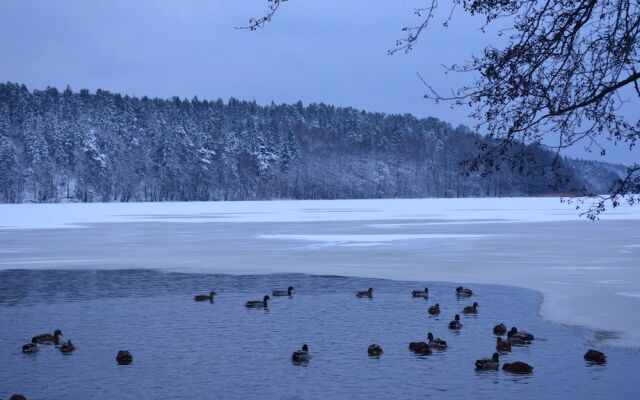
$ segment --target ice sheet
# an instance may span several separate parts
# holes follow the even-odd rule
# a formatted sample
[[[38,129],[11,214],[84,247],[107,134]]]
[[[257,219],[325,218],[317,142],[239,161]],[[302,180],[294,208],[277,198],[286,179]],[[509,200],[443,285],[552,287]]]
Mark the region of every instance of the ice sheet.
[[[544,222],[559,221],[573,221],[583,219],[573,205],[561,203],[559,198],[546,197],[542,198],[474,198],[450,199],[383,199],[361,200],[313,200],[291,201],[188,202],[126,203],[67,203],[45,204],[0,204],[0,227],[19,229],[59,228],[92,223],[145,221],[152,222],[285,222],[316,221],[368,221],[434,219],[447,223],[454,221],[477,222],[485,223],[488,219],[496,223],[510,221]],[[608,212],[601,217],[606,220],[640,219],[640,207],[632,208],[621,206]]]

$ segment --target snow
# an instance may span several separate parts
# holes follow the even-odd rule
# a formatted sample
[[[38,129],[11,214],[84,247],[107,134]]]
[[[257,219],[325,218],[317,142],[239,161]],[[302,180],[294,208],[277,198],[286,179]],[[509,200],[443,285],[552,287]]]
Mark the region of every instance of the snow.
[[[323,242],[329,245],[354,246],[362,246],[382,244],[381,243],[405,240],[426,239],[471,239],[484,237],[487,235],[455,234],[365,234],[355,235],[350,235],[260,235],[259,237],[265,239],[297,240],[317,242]]]
[[[0,269],[23,268],[115,269],[120,268],[150,268],[184,272],[251,274],[284,273],[294,272],[323,275],[342,275],[414,281],[444,281],[465,284],[501,284],[531,289],[542,293],[541,315],[552,321],[618,333],[608,344],[640,348],[640,262],[640,208],[621,207],[607,212],[599,222],[587,221],[570,205],[560,203],[558,198],[359,200],[157,203],[30,204],[0,206]]]
[[[574,206],[561,203],[558,198],[546,197],[542,198],[494,198],[420,199],[327,200],[202,202],[111,203],[0,204],[0,227],[15,229],[35,229],[58,228],[94,223],[113,223],[138,221],[155,222],[214,222],[218,221],[246,223],[251,222],[349,221],[415,220],[419,219],[438,220],[433,224],[468,223],[501,223],[518,221],[531,222],[573,221],[584,220]],[[640,207],[632,208],[621,206],[604,214],[601,219],[610,220],[640,219]],[[401,225],[391,223],[390,229]]]

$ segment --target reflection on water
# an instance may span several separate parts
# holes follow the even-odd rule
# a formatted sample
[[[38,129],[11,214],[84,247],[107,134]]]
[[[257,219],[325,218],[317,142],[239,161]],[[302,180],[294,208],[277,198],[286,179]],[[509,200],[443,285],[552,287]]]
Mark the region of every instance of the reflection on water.
[[[628,399],[635,396],[640,353],[608,348],[608,365],[587,366],[581,357],[595,336],[592,332],[551,324],[537,317],[539,298],[535,292],[500,286],[472,286],[477,295],[470,299],[456,300],[453,284],[429,283],[430,300],[412,298],[409,291],[423,288],[425,284],[370,279],[297,275],[242,276],[177,274],[148,271],[13,271],[0,272],[0,398],[7,398],[12,392],[21,392],[30,399],[247,398],[406,398],[410,396],[459,398],[483,396],[489,398],[517,396],[520,400],[564,395],[568,398],[597,399],[605,395]],[[491,356],[495,349],[494,324],[501,322],[535,333],[536,340],[531,346],[516,348],[500,361],[526,360],[536,368],[532,376],[513,376],[501,371],[475,372],[474,360]],[[34,335],[59,329],[76,344],[76,352],[66,357],[54,348],[43,346],[36,355],[22,355],[19,348]],[[450,349],[427,356],[416,356],[408,350],[408,342],[425,340],[428,331],[448,341]],[[283,288],[294,285],[294,297],[273,298],[268,310],[245,310],[244,301],[260,299],[274,288]],[[458,333],[446,328],[453,316],[475,300],[481,305],[478,316],[461,316],[464,327]],[[291,353],[307,342],[313,359],[307,364],[295,365],[290,361]],[[130,350],[135,360],[131,366],[118,366],[114,357],[120,349]],[[218,294],[214,304],[193,302],[193,295],[216,290]],[[367,357],[367,346],[373,343],[381,344],[385,353],[379,358]],[[374,299],[356,299],[354,291],[374,287]],[[426,309],[437,301],[443,309],[440,317],[429,317]]]

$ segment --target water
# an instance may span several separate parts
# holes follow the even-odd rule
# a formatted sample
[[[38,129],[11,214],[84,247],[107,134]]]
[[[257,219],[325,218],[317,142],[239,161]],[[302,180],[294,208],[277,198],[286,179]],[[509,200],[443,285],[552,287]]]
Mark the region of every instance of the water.
[[[459,300],[453,295],[456,284],[399,282],[384,280],[291,274],[245,276],[181,274],[142,270],[96,271],[36,271],[14,270],[0,272],[0,399],[18,391],[31,399],[149,399],[214,398],[218,399],[375,398],[437,398],[516,397],[525,399],[557,397],[595,399],[611,396],[615,398],[634,398],[638,388],[640,352],[607,348],[608,362],[605,366],[588,366],[581,357],[590,346],[598,347],[603,334],[542,321],[537,313],[541,299],[536,292],[504,286],[473,285],[476,297]],[[518,348],[501,359],[502,363],[521,359],[535,366],[531,376],[514,376],[502,371],[475,372],[474,360],[490,356],[496,348],[492,328],[499,321],[534,333],[537,339],[531,346]],[[60,329],[78,348],[72,355],[63,355],[52,346],[43,346],[37,355],[22,355],[20,349],[33,335]],[[428,330],[449,342],[450,349],[423,358],[408,351],[408,342],[425,340]],[[292,284],[296,289],[293,298],[275,298],[267,310],[248,310],[243,305],[246,300],[260,299],[274,288],[285,288]],[[462,316],[463,329],[458,333],[446,329],[454,314],[475,300],[481,305],[478,316]],[[307,365],[295,365],[290,361],[291,353],[307,342],[313,359]],[[117,366],[115,356],[119,349],[131,350],[135,360],[131,366]],[[193,294],[206,293],[212,288],[219,294],[213,304],[193,302]],[[366,348],[371,343],[380,343],[385,353],[379,358],[368,358]],[[409,291],[429,285],[431,299],[412,299]],[[353,292],[371,287],[375,290],[374,299],[357,299]],[[442,311],[441,317],[429,317],[427,307],[439,301]]]

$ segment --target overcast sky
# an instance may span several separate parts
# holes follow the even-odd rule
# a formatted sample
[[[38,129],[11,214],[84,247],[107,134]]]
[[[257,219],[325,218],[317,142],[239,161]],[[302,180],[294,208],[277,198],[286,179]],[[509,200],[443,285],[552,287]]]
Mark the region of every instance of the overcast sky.
[[[496,43],[495,32],[483,34],[478,29],[482,22],[459,12],[447,29],[441,28],[442,16],[412,52],[390,56],[386,53],[403,34],[400,28],[420,22],[413,12],[414,6],[424,5],[424,0],[391,1],[387,0],[291,0],[284,4],[272,22],[257,32],[233,29],[266,11],[267,0],[0,0],[0,80],[24,83],[31,89],[43,89],[48,86],[96,89],[100,88],[129,95],[214,99],[234,97],[261,103],[321,102],[389,113],[411,113],[420,117],[433,116],[454,124],[471,124],[464,109],[451,110],[448,105],[429,102],[422,98],[426,90],[417,77],[418,72],[439,90],[445,93],[461,84],[467,77],[445,75],[441,64],[461,63],[489,43]],[[608,160],[628,163],[638,161],[638,152],[612,148]],[[640,105],[635,98],[635,104],[625,106],[625,113],[636,120],[640,114]],[[573,154],[600,159],[577,150]]]

